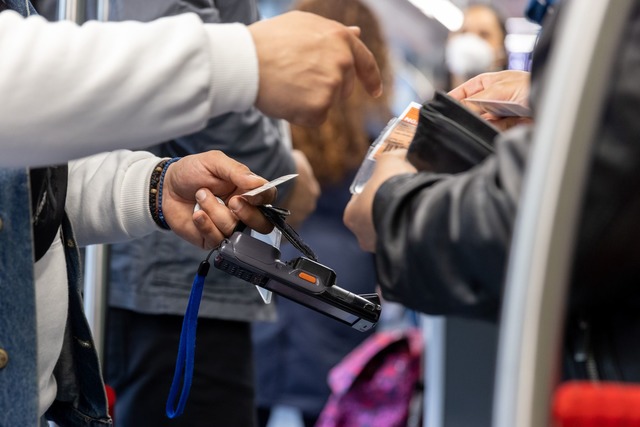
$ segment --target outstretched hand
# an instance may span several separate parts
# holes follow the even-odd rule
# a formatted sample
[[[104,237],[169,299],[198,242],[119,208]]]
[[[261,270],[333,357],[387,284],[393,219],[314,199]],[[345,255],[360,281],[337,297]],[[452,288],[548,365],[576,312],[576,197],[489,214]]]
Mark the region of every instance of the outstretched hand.
[[[378,157],[372,175],[364,187],[362,193],[353,195],[346,207],[343,216],[343,222],[356,236],[360,246],[364,250],[370,252],[375,252],[377,236],[374,226],[372,212],[375,195],[380,186],[387,180],[392,177],[400,174],[415,173],[416,169],[406,158],[407,151],[402,149],[397,149],[383,154]]]
[[[528,108],[529,93],[530,91],[530,73],[522,71],[512,70],[505,71],[486,73],[481,74],[467,81],[449,92],[449,95],[460,102],[468,108],[487,120],[500,129],[505,130],[518,124],[533,122],[530,118],[516,117],[497,117],[483,109],[481,105],[464,101],[468,98],[513,102]]]
[[[164,179],[162,199],[163,213],[168,224],[176,234],[193,244],[204,249],[211,249],[218,245],[226,236],[230,236],[239,220],[251,228],[262,233],[269,233],[273,227],[255,206],[270,203],[275,199],[277,189],[273,188],[251,198],[251,203],[238,195],[264,184],[268,181],[254,174],[244,165],[228,157],[219,151],[210,151],[185,157],[169,166]],[[200,206],[200,210],[193,212],[196,201]]]
[[[353,90],[357,79],[361,81],[364,87],[372,96],[377,97],[382,93],[382,83],[379,69],[373,55],[359,38],[360,30],[355,27],[347,27],[337,22],[307,12],[293,11],[273,18],[257,22],[249,26],[256,48],[260,73],[256,106],[267,115],[282,118],[301,126],[317,126],[326,119],[330,106],[349,96]]]

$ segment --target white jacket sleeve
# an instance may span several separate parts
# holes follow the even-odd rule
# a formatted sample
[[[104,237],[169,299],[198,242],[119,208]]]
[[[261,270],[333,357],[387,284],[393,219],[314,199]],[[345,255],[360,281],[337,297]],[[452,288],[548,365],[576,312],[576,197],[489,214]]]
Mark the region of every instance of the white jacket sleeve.
[[[81,26],[68,22],[49,22],[38,16],[24,18],[10,10],[0,14],[0,167],[35,166],[57,164],[96,153],[122,148],[137,149],[193,132],[203,128],[210,117],[231,111],[244,111],[256,101],[258,83],[258,66],[254,44],[247,27],[240,24],[204,24],[194,13],[159,19],[150,23],[128,22],[89,22]]]
[[[66,211],[73,226],[79,246],[84,246],[97,243],[113,243],[143,236],[160,229],[153,220],[149,211],[148,194],[151,172],[160,159],[147,152],[139,151],[119,150],[95,155],[69,162],[69,184],[67,194]]]

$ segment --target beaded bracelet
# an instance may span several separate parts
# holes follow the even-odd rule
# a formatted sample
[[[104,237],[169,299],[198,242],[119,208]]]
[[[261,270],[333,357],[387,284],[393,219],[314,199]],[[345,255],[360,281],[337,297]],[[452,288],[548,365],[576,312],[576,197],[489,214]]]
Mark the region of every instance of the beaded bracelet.
[[[149,207],[150,213],[154,221],[158,226],[162,227],[162,225],[159,221],[157,213],[157,197],[158,189],[157,189],[160,177],[166,163],[170,159],[165,159],[158,163],[155,167],[151,175],[149,189]]]
[[[149,209],[153,220],[161,228],[169,230],[170,228],[164,219],[164,216],[161,217],[162,191],[162,186],[164,178],[164,175],[169,164],[178,160],[179,158],[173,159],[165,159],[158,163],[154,169],[150,178],[149,195]]]
[[[162,198],[164,178],[167,170],[170,165],[180,160],[180,157],[174,157],[166,162],[161,173],[158,185],[158,192],[157,215],[160,224],[162,228],[169,230],[170,228],[165,219],[162,208]]]

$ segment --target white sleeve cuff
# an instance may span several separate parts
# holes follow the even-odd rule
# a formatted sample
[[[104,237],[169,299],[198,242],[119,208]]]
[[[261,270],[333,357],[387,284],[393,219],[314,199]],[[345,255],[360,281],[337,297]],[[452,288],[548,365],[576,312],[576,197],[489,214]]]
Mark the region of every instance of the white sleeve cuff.
[[[154,156],[138,160],[130,164],[127,168],[122,184],[121,198],[119,202],[124,229],[131,238],[141,237],[158,230],[163,230],[152,219],[149,207],[149,190],[151,175],[154,168],[161,159]]]
[[[212,117],[228,112],[243,112],[253,106],[257,97],[259,80],[258,59],[253,39],[246,25],[235,23],[233,24],[205,24],[205,31],[209,38],[211,49],[211,81],[211,91],[210,96]]]

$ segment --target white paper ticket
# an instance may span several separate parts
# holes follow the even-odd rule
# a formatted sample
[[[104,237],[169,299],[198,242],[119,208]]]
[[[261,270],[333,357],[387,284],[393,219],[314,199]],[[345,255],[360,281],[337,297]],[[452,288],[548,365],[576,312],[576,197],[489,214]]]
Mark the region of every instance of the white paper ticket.
[[[292,179],[298,176],[298,174],[290,174],[275,179],[269,182],[264,184],[261,186],[241,194],[243,196],[254,196],[259,194],[267,190]]]

